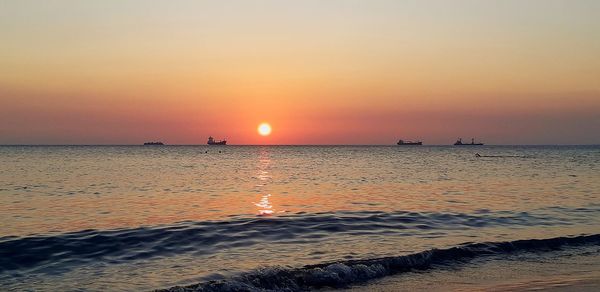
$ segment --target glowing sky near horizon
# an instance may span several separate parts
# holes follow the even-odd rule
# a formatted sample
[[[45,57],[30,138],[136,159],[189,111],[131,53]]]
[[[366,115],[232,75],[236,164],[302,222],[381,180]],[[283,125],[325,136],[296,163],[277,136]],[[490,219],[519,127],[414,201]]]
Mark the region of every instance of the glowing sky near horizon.
[[[14,1],[0,0],[0,144],[136,144],[158,140],[171,144],[203,144],[209,135],[233,144],[394,144],[398,139],[423,140],[428,144],[451,144],[457,137],[476,138],[490,144],[600,144],[600,1],[351,1],[345,0],[313,1]],[[268,138],[257,135],[256,126],[265,120],[277,129]]]

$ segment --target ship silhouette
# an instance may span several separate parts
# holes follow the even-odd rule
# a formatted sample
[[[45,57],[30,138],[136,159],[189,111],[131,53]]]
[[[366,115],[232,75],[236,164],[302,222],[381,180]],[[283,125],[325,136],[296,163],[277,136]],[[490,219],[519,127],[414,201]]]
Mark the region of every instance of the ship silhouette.
[[[142,145],[151,146],[158,146],[163,145],[165,144],[159,141],[156,142],[146,142]]]
[[[405,146],[414,145],[422,145],[422,141],[409,141],[399,140],[397,143],[397,145],[407,145]]]
[[[225,140],[218,140],[220,141],[215,140],[212,136],[209,136],[207,143],[209,145],[226,145],[227,141]]]
[[[456,146],[478,146],[485,145],[482,143],[475,143],[474,138],[472,138],[471,143],[464,143],[462,142],[462,138],[458,138],[458,140],[453,144]]]

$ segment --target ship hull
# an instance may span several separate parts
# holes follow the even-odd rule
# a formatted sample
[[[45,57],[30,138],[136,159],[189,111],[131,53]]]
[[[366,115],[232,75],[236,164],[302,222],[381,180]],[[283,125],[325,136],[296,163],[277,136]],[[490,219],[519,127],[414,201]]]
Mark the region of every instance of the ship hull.
[[[397,143],[397,145],[404,146],[415,146],[422,145],[422,142],[412,142],[410,143]]]
[[[225,141],[219,141],[221,142],[207,143],[209,145],[226,145],[227,142]]]

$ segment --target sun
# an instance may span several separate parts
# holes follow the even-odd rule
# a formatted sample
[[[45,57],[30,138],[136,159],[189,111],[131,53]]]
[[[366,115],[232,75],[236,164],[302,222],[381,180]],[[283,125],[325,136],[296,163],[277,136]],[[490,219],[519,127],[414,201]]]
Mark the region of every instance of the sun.
[[[258,133],[262,136],[266,136],[270,135],[272,129],[271,128],[270,124],[266,123],[261,123],[258,127],[257,129]]]

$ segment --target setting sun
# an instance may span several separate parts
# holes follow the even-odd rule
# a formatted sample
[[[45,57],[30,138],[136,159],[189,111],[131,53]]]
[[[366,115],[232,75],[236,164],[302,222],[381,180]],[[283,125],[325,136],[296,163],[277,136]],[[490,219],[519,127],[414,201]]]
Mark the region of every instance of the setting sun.
[[[366,291],[475,290],[535,290],[600,291],[600,0],[433,0],[317,1],[239,0],[217,1],[164,0],[70,1],[0,0],[0,275],[0,291],[47,291],[80,290],[100,291],[311,290],[358,288]]]
[[[267,123],[261,123],[258,127],[258,133],[263,136],[267,136],[270,135],[271,131],[271,126]]]

